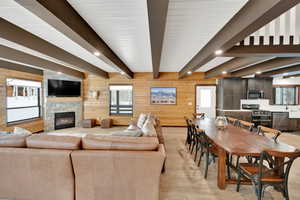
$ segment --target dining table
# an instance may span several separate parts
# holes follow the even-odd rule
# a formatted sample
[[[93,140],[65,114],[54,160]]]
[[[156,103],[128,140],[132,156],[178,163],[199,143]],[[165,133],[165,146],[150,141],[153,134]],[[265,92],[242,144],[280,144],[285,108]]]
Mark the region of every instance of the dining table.
[[[279,141],[276,142],[272,139],[265,136],[259,135],[246,129],[229,124],[223,129],[219,129],[215,124],[215,119],[211,118],[206,118],[204,119],[196,119],[196,123],[200,129],[204,130],[205,134],[213,144],[217,147],[218,159],[218,171],[217,182],[219,189],[225,190],[227,184],[235,184],[237,183],[236,179],[232,179],[230,176],[226,176],[226,171],[227,155],[248,156],[253,156],[258,157],[265,150],[271,150],[283,152],[292,152],[296,151],[296,148],[290,145],[283,143]],[[284,158],[275,158],[275,163],[279,165],[284,162]],[[240,184],[251,184],[251,182],[244,181]],[[280,173],[280,171],[277,172]]]

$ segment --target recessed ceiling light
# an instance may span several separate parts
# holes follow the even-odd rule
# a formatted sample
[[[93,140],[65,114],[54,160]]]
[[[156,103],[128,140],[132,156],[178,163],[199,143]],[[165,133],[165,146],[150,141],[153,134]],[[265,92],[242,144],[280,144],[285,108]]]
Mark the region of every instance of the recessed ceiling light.
[[[222,74],[227,74],[227,72],[225,71],[223,71]]]
[[[256,74],[261,74],[261,71],[257,71]]]
[[[291,77],[289,78],[296,78],[293,76]]]
[[[224,52],[222,50],[218,50],[216,51],[215,52],[216,55],[220,55]]]
[[[187,74],[189,74],[189,75],[193,73],[190,71],[188,71]]]
[[[57,74],[61,75],[63,73],[61,72],[57,72]]]
[[[100,56],[100,53],[98,52],[94,52],[95,57],[96,56]]]
[[[121,71],[120,73],[121,75],[125,75],[125,72]]]

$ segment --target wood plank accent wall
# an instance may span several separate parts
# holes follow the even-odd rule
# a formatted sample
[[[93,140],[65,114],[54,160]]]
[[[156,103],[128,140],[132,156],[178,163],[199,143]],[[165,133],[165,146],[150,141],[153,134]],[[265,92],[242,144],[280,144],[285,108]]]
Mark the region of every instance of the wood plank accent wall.
[[[184,126],[186,121],[182,120],[184,116],[191,116],[195,111],[195,85],[216,85],[216,79],[204,79],[204,73],[199,72],[178,80],[178,73],[168,72],[161,72],[159,79],[153,79],[152,73],[134,73],[134,79],[129,80],[118,73],[109,73],[109,79],[105,79],[92,75],[87,75],[87,77],[84,81],[84,118],[87,119],[91,118],[99,120],[105,118],[109,118],[113,119],[113,125],[126,125],[130,122],[131,118],[137,118],[140,113],[152,113],[160,117],[162,125],[167,126]],[[109,116],[109,93],[108,89],[110,84],[133,84],[133,112],[133,116]],[[150,87],[177,87],[177,105],[150,105]],[[100,91],[100,96],[98,99],[90,98],[88,94],[90,90],[95,90]]]
[[[14,127],[13,125],[9,126],[6,125],[6,78],[16,78],[30,80],[43,81],[43,76],[39,75],[22,72],[12,70],[4,69],[0,69],[0,130],[11,131],[12,131]],[[36,120],[35,120],[18,124],[16,126],[25,128],[33,132],[38,132],[43,130],[44,128],[44,123],[43,119],[38,119]]]

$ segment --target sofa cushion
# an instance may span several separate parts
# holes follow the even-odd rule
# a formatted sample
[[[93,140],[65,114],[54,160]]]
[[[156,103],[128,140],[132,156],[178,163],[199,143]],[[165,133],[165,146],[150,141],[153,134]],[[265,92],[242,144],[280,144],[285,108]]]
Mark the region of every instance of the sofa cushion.
[[[80,149],[81,142],[81,138],[80,137],[66,136],[45,135],[33,135],[31,136],[26,138],[26,143],[28,148],[50,149],[60,149],[71,150]]]
[[[126,136],[139,137],[143,135],[143,133],[141,129],[137,128],[135,129],[127,129],[123,130],[115,131],[111,133],[114,136]]]
[[[18,135],[24,135],[28,136],[32,134],[33,133],[28,130],[20,127],[14,127],[13,134]]]
[[[23,148],[21,147],[26,147],[26,137],[28,136],[24,135],[21,135],[9,134],[7,135],[0,135],[0,147],[18,147]]]
[[[82,138],[82,143],[83,149],[104,150],[141,150],[139,151],[156,150],[158,147],[159,143],[157,138],[155,137],[142,137],[120,136],[105,136],[87,135],[86,137]]]
[[[142,112],[139,116],[137,123],[137,127],[140,128],[142,128],[147,118],[147,115],[143,113]]]
[[[147,119],[142,128],[143,134],[143,136],[151,137],[155,137],[157,136],[156,131],[154,126],[153,121],[152,119]]]

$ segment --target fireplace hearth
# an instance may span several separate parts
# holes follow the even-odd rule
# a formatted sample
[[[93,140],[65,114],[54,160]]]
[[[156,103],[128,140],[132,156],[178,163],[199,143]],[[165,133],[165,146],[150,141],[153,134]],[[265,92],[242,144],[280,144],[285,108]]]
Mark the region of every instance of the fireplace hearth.
[[[55,113],[55,115],[54,126],[55,130],[67,128],[70,128],[75,127],[75,112],[64,112],[62,113]]]

